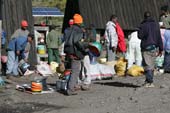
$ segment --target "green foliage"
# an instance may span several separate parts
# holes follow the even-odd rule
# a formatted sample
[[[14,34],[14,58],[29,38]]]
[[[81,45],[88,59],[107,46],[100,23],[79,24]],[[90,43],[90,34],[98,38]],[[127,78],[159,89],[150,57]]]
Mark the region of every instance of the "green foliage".
[[[68,0],[32,0],[32,3],[33,7],[56,7],[60,9],[63,14],[65,10],[66,1]],[[43,17],[36,17],[36,19],[34,19],[34,23],[38,24],[42,22],[43,21],[50,25],[52,24],[57,25],[58,25],[62,26],[63,18],[61,17],[57,18],[53,17],[47,17],[49,18]]]

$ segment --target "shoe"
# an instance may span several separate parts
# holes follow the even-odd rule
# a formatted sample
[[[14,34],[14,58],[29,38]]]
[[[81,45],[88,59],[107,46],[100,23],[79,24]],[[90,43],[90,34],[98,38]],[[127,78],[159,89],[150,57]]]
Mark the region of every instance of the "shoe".
[[[67,96],[76,95],[78,94],[74,91],[68,90],[67,89],[66,94]]]
[[[148,88],[152,88],[155,87],[153,83],[146,83],[145,82],[144,87]]]
[[[90,85],[89,84],[85,84],[81,86],[81,89],[85,91],[90,90]]]

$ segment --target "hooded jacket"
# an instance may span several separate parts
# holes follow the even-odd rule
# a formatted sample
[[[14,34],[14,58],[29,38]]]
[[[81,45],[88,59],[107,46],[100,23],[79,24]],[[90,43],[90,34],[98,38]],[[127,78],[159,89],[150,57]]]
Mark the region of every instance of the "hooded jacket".
[[[160,51],[163,51],[163,45],[161,37],[159,25],[153,18],[150,17],[144,20],[143,21],[140,26],[138,33],[138,38],[141,39],[141,50],[144,51],[145,51],[148,46],[154,45],[159,48]]]
[[[69,55],[73,55],[79,59],[83,59],[86,54],[86,50],[88,46],[88,44],[82,41],[83,36],[83,32],[80,26],[76,25],[74,25],[68,29],[64,34],[65,43],[64,46],[64,51],[69,57]]]
[[[118,37],[116,31],[116,27],[115,23],[111,22],[113,21],[108,21],[108,23],[106,25],[105,36],[106,40],[110,47],[116,47],[117,48],[118,41]]]

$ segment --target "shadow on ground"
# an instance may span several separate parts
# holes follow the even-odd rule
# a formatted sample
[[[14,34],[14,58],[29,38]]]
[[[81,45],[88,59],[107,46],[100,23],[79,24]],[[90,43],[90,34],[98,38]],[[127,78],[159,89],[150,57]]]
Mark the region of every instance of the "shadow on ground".
[[[38,111],[44,111],[42,112],[46,111],[47,112],[53,110],[58,110],[63,109],[68,107],[63,106],[59,106],[46,104],[38,103],[26,102],[24,103],[20,103],[7,105],[7,104],[0,105],[0,113],[32,113]]]
[[[129,83],[115,82],[95,82],[94,84],[106,85],[109,86],[122,87],[136,88],[140,87],[140,86],[132,84],[133,83]]]

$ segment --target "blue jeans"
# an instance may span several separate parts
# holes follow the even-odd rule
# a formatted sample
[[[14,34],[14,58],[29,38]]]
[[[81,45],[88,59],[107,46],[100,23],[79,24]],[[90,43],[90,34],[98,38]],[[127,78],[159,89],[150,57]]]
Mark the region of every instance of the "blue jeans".
[[[15,76],[19,75],[18,74],[18,57],[15,53],[15,51],[8,51],[8,55],[7,66],[7,70],[6,74],[11,74]]]

